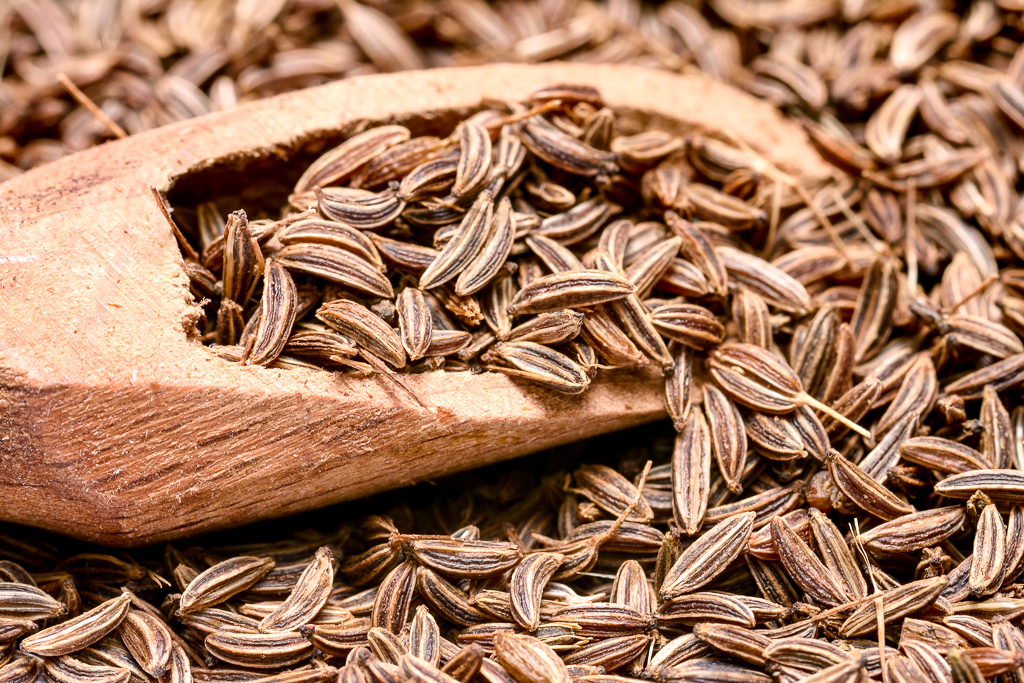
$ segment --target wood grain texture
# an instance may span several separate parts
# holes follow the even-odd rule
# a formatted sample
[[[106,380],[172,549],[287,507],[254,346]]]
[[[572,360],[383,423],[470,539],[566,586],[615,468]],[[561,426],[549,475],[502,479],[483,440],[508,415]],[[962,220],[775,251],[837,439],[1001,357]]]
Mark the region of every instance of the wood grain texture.
[[[553,65],[491,66],[355,78],[250,104],[237,110],[197,118],[78,153],[0,184],[0,517],[111,545],[139,545],[305,510],[660,418],[664,414],[660,378],[648,373],[604,373],[583,397],[565,397],[494,374],[437,373],[409,376],[408,383],[430,408],[422,410],[382,380],[308,370],[278,370],[228,364],[185,334],[197,317],[179,251],[149,188],[166,193],[176,178],[214,163],[283,154],[300,143],[364,120],[377,121],[476,107],[486,99],[521,99],[540,87],[569,81],[597,85],[611,105],[678,121],[682,130],[727,127],[788,171],[821,176],[830,173],[799,129],[768,106],[725,86],[694,76],[674,76],[628,66]]]

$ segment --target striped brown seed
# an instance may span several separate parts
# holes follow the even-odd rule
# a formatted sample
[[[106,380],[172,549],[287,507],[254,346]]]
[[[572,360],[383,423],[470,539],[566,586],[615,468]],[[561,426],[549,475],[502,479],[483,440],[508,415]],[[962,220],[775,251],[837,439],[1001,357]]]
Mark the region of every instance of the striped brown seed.
[[[221,562],[204,571],[195,578],[182,593],[177,612],[183,615],[222,603],[231,597],[249,588],[275,567],[275,562],[270,558],[239,556]]]
[[[275,259],[267,259],[264,274],[264,286],[260,308],[259,321],[250,344],[246,344],[246,351],[243,355],[243,362],[258,365],[269,365],[280,355],[288,340],[298,313],[297,289],[291,276],[282,264]]]
[[[957,473],[986,468],[985,456],[962,443],[939,437],[923,436],[909,439],[899,446],[900,456],[905,460],[943,473]]]
[[[223,257],[223,296],[244,306],[254,291],[264,267],[264,259],[258,243],[251,230],[244,211],[236,211],[231,214],[226,222]]]
[[[527,149],[541,159],[560,169],[576,175],[593,176],[600,172],[614,169],[614,165],[609,154],[596,149],[562,131],[542,117],[532,116],[522,123],[521,138]]]
[[[381,257],[370,236],[342,223],[313,218],[294,222],[278,230],[275,236],[285,246],[296,244],[321,244],[334,247],[351,253],[383,270],[383,264]]]
[[[961,529],[966,518],[964,507],[950,506],[905,515],[861,533],[858,538],[865,548],[874,554],[902,555],[940,544]]]
[[[492,167],[492,144],[490,134],[484,126],[470,118],[459,125],[456,132],[459,143],[460,154],[454,183],[450,193],[456,198],[475,194],[487,183]]]
[[[490,219],[484,244],[480,250],[459,275],[455,285],[455,292],[460,296],[467,296],[477,293],[496,277],[504,266],[511,250],[516,231],[515,213],[508,198],[502,198]]]
[[[599,640],[583,646],[568,655],[565,659],[565,663],[569,666],[579,666],[600,667],[606,670],[615,670],[620,668],[642,656],[649,647],[650,643],[650,636],[638,634],[637,635],[621,636]]]
[[[496,356],[513,367],[490,365],[487,369],[499,371],[509,375],[522,378],[562,393],[579,394],[586,390],[591,379],[580,365],[564,354],[554,349],[532,342],[503,342],[495,345],[493,350]]]
[[[760,347],[741,343],[727,343],[721,345],[711,352],[709,364],[711,373],[717,384],[733,399],[737,402],[760,411],[775,414],[790,413],[803,403],[846,423],[852,429],[866,436],[867,431],[805,393],[796,374],[782,358]]]
[[[397,191],[389,188],[378,192],[342,187],[329,187],[315,190],[316,206],[320,213],[331,220],[338,221],[360,230],[370,230],[383,227],[395,221],[406,209],[406,202],[402,200]]]
[[[1024,503],[1024,472],[1010,469],[983,469],[950,476],[935,484],[935,492],[940,495],[958,499],[969,499],[975,492],[980,491],[996,502]]]
[[[334,561],[331,549],[325,546],[318,549],[313,559],[299,577],[294,587],[285,600],[259,623],[259,631],[264,632],[295,631],[313,619],[324,606],[330,596],[334,578]]]
[[[815,508],[808,509],[810,532],[814,547],[833,577],[837,578],[848,595],[853,599],[863,598],[867,593],[867,583],[854,556],[841,532],[827,516]]]
[[[996,469],[1009,468],[1013,461],[1013,428],[1011,422],[1010,415],[996,391],[991,387],[984,387],[980,418],[982,423],[982,448],[983,458],[987,465]]]
[[[323,187],[341,182],[390,147],[408,140],[412,136],[407,128],[397,125],[389,125],[376,127],[351,137],[337,147],[326,153],[308,167],[296,184],[293,193],[299,194],[318,187]]]
[[[725,264],[704,233],[690,222],[683,219],[674,212],[670,211],[665,214],[666,223],[673,233],[682,238],[680,249],[687,258],[705,277],[710,292],[722,297],[726,296],[728,292],[729,277]]]
[[[638,492],[635,486],[618,471],[603,465],[583,465],[573,473],[577,486],[574,492],[584,496],[611,515],[619,515],[630,508],[626,521],[646,523],[653,519],[653,512],[644,497],[640,496],[637,503],[633,506],[633,501],[637,499]]]
[[[425,355],[430,346],[433,331],[431,314],[422,292],[418,288],[406,287],[399,294],[396,300],[396,307],[398,315],[399,330],[403,347],[408,355],[410,361],[417,360]]]
[[[1006,530],[1001,515],[994,504],[985,505],[978,519],[975,532],[973,561],[970,569],[969,582],[971,593],[976,596],[988,595],[999,589],[1006,571]]]
[[[676,347],[673,351],[674,360],[672,370],[668,374],[665,384],[665,398],[666,408],[676,430],[680,431],[684,428],[692,402],[693,378],[693,352],[685,347]]]
[[[742,416],[737,408],[718,388],[711,385],[704,385],[703,390],[704,406],[712,448],[720,471],[732,493],[740,493],[742,489],[742,479],[747,457],[747,440]]]
[[[865,132],[865,139],[870,150],[885,162],[890,164],[899,160],[902,155],[903,141],[909,126],[917,110],[921,97],[920,91],[914,86],[909,84],[898,87],[882,104],[869,119]]]
[[[568,683],[569,677],[562,659],[547,645],[529,635],[518,635],[511,633],[502,633],[495,637],[495,654],[499,664],[504,668],[520,683]]]
[[[805,637],[791,636],[773,640],[764,651],[764,657],[770,662],[799,672],[814,673],[838,664],[858,659],[835,643]]]
[[[772,642],[769,638],[760,634],[756,631],[726,624],[699,624],[694,627],[694,635],[717,650],[737,659],[763,668],[766,662],[764,651]]]
[[[659,623],[690,625],[703,622],[724,623],[751,628],[757,623],[753,612],[739,597],[719,593],[699,592],[674,598],[660,605],[657,616]]]
[[[985,385],[989,385],[999,393],[1024,381],[1024,354],[1015,354],[981,369],[970,373],[955,380],[945,387],[945,394],[957,394],[966,399],[981,398]]]
[[[525,243],[552,273],[563,272],[571,270],[582,270],[586,268],[579,259],[569,248],[546,236],[532,233],[525,238]],[[602,239],[611,229],[611,225],[602,231]]]
[[[661,306],[650,314],[650,321],[662,336],[699,350],[707,350],[722,342],[725,337],[725,328],[709,310],[700,305],[680,303]]]
[[[820,603],[833,607],[847,602],[850,598],[838,577],[834,576],[825,565],[821,563],[804,541],[791,529],[784,519],[777,517],[771,521],[772,539],[780,559],[790,577],[810,596]]]
[[[511,615],[519,625],[528,631],[536,630],[540,622],[540,613],[541,599],[547,583],[560,566],[564,558],[556,553],[542,552],[528,555],[518,564],[512,574],[509,585]]]
[[[118,627],[127,614],[131,604],[131,594],[123,593],[119,597],[109,600],[77,617],[43,630],[23,640],[18,647],[24,652],[43,657],[53,657],[69,654],[85,648],[101,639]]]
[[[758,257],[732,247],[721,246],[714,249],[726,271],[730,281],[745,287],[758,295],[768,304],[781,310],[802,315],[812,308],[811,298],[805,287],[797,280],[772,264]]]
[[[302,627],[300,632],[316,649],[328,654],[338,656],[344,656],[356,648],[368,646],[368,634],[372,626],[370,618],[356,618],[351,621],[338,624],[312,624]]]
[[[382,268],[361,255],[328,244],[306,243],[296,243],[285,247],[275,255],[273,260],[289,270],[310,275],[354,289],[376,297],[391,298],[394,294],[391,284],[382,272]]]
[[[483,251],[492,226],[492,217],[494,213],[493,197],[487,190],[479,194],[461,221],[454,235],[420,277],[419,285],[422,290],[439,286],[456,277],[468,267],[478,255]]]
[[[407,641],[383,628],[375,627],[368,630],[367,637],[370,650],[378,660],[390,665],[397,665],[403,656],[408,655]]]
[[[441,667],[443,672],[461,683],[470,683],[480,671],[485,654],[482,648],[474,643],[459,650]]]
[[[777,515],[783,515],[794,510],[804,502],[804,488],[802,480],[792,484],[771,488],[734,502],[725,503],[708,509],[705,515],[705,523],[716,523],[729,516],[743,512],[755,512],[757,516],[753,528],[757,529],[769,523],[772,518]]]
[[[854,362],[859,363],[866,361],[879,351],[888,339],[892,329],[895,309],[899,295],[899,283],[897,277],[897,268],[895,262],[888,258],[879,258],[872,265],[863,280],[852,320],[852,330],[855,340]]]
[[[649,310],[636,295],[630,294],[624,298],[611,302],[611,308],[622,327],[640,350],[666,371],[672,367],[673,361],[663,338],[651,320]]]
[[[483,541],[465,540],[442,537],[411,537],[406,546],[417,562],[444,575],[455,578],[484,578],[502,573],[515,566],[523,557],[522,552],[514,544],[496,541]]]
[[[830,406],[853,422],[859,422],[867,413],[878,398],[882,390],[882,383],[874,377],[866,377],[832,402]],[[828,415],[824,415],[821,420],[830,439],[837,440],[848,432],[849,428],[843,423]]]
[[[541,220],[539,226],[530,230],[534,234],[543,235],[564,245],[576,244],[588,238],[604,226],[608,220],[622,211],[622,207],[599,196],[580,202],[566,211],[548,216]]]
[[[684,550],[666,574],[660,589],[660,595],[667,600],[691,592],[709,583],[743,553],[752,530],[756,513],[748,512],[735,515],[720,522],[704,533],[692,544]]]
[[[554,345],[568,341],[576,337],[581,331],[584,321],[584,314],[568,309],[543,313],[513,328],[508,336],[508,341],[529,341],[546,345]]]
[[[646,632],[654,628],[655,624],[653,617],[626,605],[603,603],[581,603],[560,607],[552,616],[553,621],[562,623],[573,624],[575,634],[579,637],[601,639]]]
[[[868,513],[887,521],[914,512],[914,508],[877,482],[856,464],[849,461],[834,449],[829,449],[827,456],[829,473],[840,490],[859,507]]]
[[[737,328],[738,337],[741,342],[750,344],[771,350],[773,343],[773,335],[768,308],[763,298],[744,287],[740,287],[733,295],[731,311],[733,321]]]
[[[204,642],[207,650],[215,657],[229,664],[257,669],[276,669],[294,665],[307,659],[313,653],[313,646],[297,632],[265,633],[250,634],[218,632],[207,636]]]
[[[367,308],[355,302],[340,299],[325,303],[317,310],[316,317],[324,323],[354,341],[363,349],[398,369],[405,365],[407,357],[400,338],[392,328]]]
[[[649,248],[638,258],[629,265],[625,272],[626,276],[635,287],[639,296],[646,297],[654,286],[660,279],[680,249],[682,238],[677,236],[663,241]]]
[[[542,277],[523,288],[516,294],[510,305],[510,312],[516,315],[527,313],[537,313],[567,308],[575,309],[592,306],[626,297],[634,291],[633,285],[622,276],[598,270],[583,270],[555,273]]]
[[[96,665],[89,664],[67,655],[43,659],[41,668],[46,680],[55,683],[80,683],[87,680],[96,683],[128,683],[131,677],[131,672],[127,669],[112,666]]]
[[[841,625],[840,634],[844,637],[854,636],[870,632],[877,628],[876,622],[878,611],[876,603],[880,601],[884,622],[888,623],[907,615],[916,613],[926,609],[933,604],[948,582],[947,576],[941,576],[933,578],[916,581],[885,591],[878,600],[873,600],[862,605]]]
[[[467,594],[430,569],[422,567],[417,571],[417,593],[439,613],[451,622],[464,626],[470,626],[488,622],[493,620],[494,616],[482,610],[479,605],[471,601]]]
[[[162,619],[142,610],[130,610],[120,625],[119,632],[122,640],[134,659],[147,674],[155,678],[163,676],[170,669],[174,644],[172,632]]]
[[[657,683],[685,683],[689,681],[728,681],[732,683],[769,683],[774,680],[766,674],[725,660],[700,659],[683,662],[677,665],[660,670],[656,678]]]
[[[400,632],[406,623],[410,605],[415,593],[417,566],[413,560],[406,560],[394,568],[383,580],[378,589],[374,602],[370,620],[372,626],[382,628],[396,634]]]
[[[703,523],[708,503],[710,480],[710,468],[712,445],[706,419],[701,411],[690,410],[683,428],[676,437],[672,458],[671,474],[673,497],[673,514],[676,524],[681,531],[691,536],[697,533]]]
[[[639,562],[635,560],[627,560],[621,564],[616,574],[608,599],[610,603],[624,605],[641,614],[653,615],[657,607],[658,597]],[[608,543],[604,547],[609,550],[612,543]]]

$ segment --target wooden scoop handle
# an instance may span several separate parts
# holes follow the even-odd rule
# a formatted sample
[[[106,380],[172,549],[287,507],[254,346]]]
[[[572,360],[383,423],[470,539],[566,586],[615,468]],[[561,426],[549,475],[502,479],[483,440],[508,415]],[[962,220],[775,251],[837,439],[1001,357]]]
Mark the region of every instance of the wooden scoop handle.
[[[485,100],[523,100],[540,87],[566,82],[597,85],[610,105],[669,122],[680,130],[727,128],[782,167],[808,176],[830,173],[799,128],[768,106],[728,87],[697,76],[677,76],[626,66],[554,65],[450,69],[355,78],[256,102],[238,109],[189,120],[78,153],[0,184],[0,517],[109,545],[139,545],[305,510],[657,419],[663,415],[662,380],[651,373],[604,372],[583,397],[566,397],[495,374],[435,373],[408,376],[405,381],[429,408],[422,409],[383,380],[312,370],[279,370],[230,364],[185,335],[197,314],[177,244],[150,188],[166,193],[178,177],[213,164],[289,155],[311,141],[363,122],[426,120],[435,112],[469,111]]]

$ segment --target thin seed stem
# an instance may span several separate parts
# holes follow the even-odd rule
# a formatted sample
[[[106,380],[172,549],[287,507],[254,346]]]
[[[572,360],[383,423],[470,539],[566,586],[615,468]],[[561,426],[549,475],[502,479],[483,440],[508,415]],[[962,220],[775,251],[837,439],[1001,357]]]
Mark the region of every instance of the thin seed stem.
[[[800,401],[838,420],[851,429],[855,431],[862,436],[870,438],[870,432],[829,406],[819,401],[806,393],[802,393],[799,398]]]
[[[106,125],[113,135],[120,139],[128,137],[128,133],[114,121],[83,92],[63,73],[59,73],[56,78],[61,84],[77,102],[91,113],[101,122]]]
[[[951,306],[942,309],[944,313],[949,314],[953,313],[971,300],[982,294],[986,290],[995,282],[998,280],[998,275],[992,274],[983,282],[977,287],[969,293],[961,298],[958,302]]]
[[[199,255],[184,236],[171,216],[166,204],[159,192],[155,187],[150,186],[150,190],[155,199],[160,210],[166,221],[170,227],[181,249],[185,254],[186,260],[199,261]]]

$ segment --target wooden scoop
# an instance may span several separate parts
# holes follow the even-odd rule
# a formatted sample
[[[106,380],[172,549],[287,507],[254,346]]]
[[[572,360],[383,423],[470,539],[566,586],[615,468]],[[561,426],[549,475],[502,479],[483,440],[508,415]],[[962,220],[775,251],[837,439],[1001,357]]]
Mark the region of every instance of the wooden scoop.
[[[0,186],[0,516],[111,546],[139,545],[306,510],[662,418],[664,381],[652,372],[603,372],[583,396],[565,396],[493,373],[426,373],[403,378],[427,408],[422,408],[383,379],[304,369],[281,370],[228,363],[186,334],[197,317],[178,244],[151,188],[165,195],[215,166],[242,175],[250,164],[274,164],[314,152],[364,123],[400,122],[418,134],[441,120],[447,127],[488,100],[521,101],[541,87],[567,82],[598,86],[610,106],[626,115],[685,133],[697,129],[730,131],[783,169],[805,176],[830,173],[799,128],[766,104],[700,76],[679,76],[630,67],[556,64],[448,69],[354,78],[186,121],[79,153],[27,173]]]

